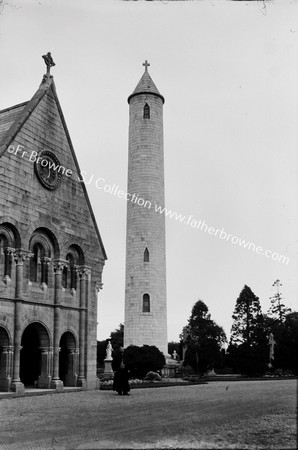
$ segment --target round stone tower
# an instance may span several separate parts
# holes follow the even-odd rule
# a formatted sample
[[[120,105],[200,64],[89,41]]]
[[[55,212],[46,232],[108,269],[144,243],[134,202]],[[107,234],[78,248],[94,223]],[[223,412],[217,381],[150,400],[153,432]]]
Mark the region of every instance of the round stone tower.
[[[145,71],[136,88],[128,98],[129,108],[129,142],[128,165],[127,222],[126,251],[125,324],[124,329],[124,346],[135,345],[154,345],[167,355],[167,318],[166,273],[165,230],[164,199],[164,165],[163,142],[163,110],[164,98],[157,89],[148,72],[148,65],[147,60],[144,64]]]

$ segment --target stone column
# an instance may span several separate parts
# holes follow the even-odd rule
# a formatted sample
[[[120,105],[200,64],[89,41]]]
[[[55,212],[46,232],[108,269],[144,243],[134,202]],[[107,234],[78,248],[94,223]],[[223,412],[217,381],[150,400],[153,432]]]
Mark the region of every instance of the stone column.
[[[77,384],[76,362],[76,349],[70,349],[69,348],[68,353],[67,372],[65,378],[65,385],[68,386],[76,386]]]
[[[14,257],[16,264],[16,280],[15,301],[14,324],[14,347],[13,370],[13,378],[11,384],[11,389],[18,394],[24,393],[24,386],[20,379],[20,361],[21,339],[21,328],[22,306],[23,284],[23,265],[24,261],[28,260],[34,255],[28,251],[19,249],[14,252]]]
[[[51,258],[47,257],[43,257],[42,259],[41,257],[41,265],[42,263],[41,270],[42,270],[41,279],[42,281],[40,286],[43,291],[46,291],[48,286],[47,287],[48,282],[47,278],[48,274],[48,267],[51,261]]]
[[[9,347],[8,345],[8,376],[11,381],[12,379],[13,370],[14,352],[14,346],[10,345]]]
[[[48,359],[49,363],[49,372],[51,376],[52,379],[53,369],[53,359],[54,349],[53,347],[49,347],[48,349],[49,361]]]
[[[2,351],[0,354],[1,361],[0,370],[0,391],[4,391],[7,392],[10,390],[11,378],[11,356],[13,351],[11,346],[4,346]]]
[[[86,324],[86,288],[88,277],[87,278],[88,272],[88,268],[84,266],[80,266],[78,270],[79,274],[80,294],[80,306],[79,329],[79,368],[78,385],[86,388],[86,361],[85,346]]]
[[[41,352],[41,373],[38,378],[38,388],[44,388],[49,389],[51,384],[50,360],[50,349],[47,347],[42,347],[40,348]]]
[[[54,289],[55,294],[54,303],[54,343],[53,366],[53,376],[51,382],[51,387],[59,391],[63,389],[63,383],[59,377],[59,355],[60,347],[59,349],[60,335],[60,310],[62,290],[62,272],[64,267],[67,267],[67,261],[63,260],[53,260],[55,279],[54,284],[55,288]]]

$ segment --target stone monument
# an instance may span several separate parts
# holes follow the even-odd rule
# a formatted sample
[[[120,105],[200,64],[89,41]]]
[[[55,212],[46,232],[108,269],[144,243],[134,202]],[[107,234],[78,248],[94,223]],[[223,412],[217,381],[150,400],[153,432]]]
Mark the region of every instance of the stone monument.
[[[112,359],[113,361],[112,354],[112,350],[113,350],[110,339],[108,342],[106,349],[106,357],[104,361],[104,375],[113,375],[112,364]]]

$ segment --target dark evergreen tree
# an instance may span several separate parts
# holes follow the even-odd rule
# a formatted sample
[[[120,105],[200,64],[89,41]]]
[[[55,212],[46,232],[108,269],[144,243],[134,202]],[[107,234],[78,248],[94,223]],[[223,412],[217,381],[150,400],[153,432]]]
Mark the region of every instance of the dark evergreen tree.
[[[221,349],[226,340],[226,336],[223,329],[212,320],[211,320],[207,305],[199,299],[193,307],[191,315],[188,322],[188,326],[184,328],[185,340],[187,347],[184,360],[184,366],[189,365],[197,372],[203,375],[208,370],[215,368],[221,363],[222,359]]]
[[[106,348],[108,344],[108,339],[101,341],[97,341],[97,366],[103,368],[104,366],[104,360],[106,356]]]
[[[287,314],[291,312],[291,309],[286,307],[282,302],[282,295],[280,291],[280,288],[282,285],[278,279],[273,283],[272,287],[276,288],[276,293],[270,298],[271,302],[271,306],[268,312],[268,316],[282,323],[284,322]]]
[[[298,312],[291,312],[286,315],[285,320],[283,324],[284,331],[278,343],[279,345],[277,356],[281,361],[283,357],[283,362],[281,362],[281,367],[292,372],[296,375],[298,375],[298,317]]]
[[[228,363],[235,371],[239,371],[243,374],[250,375],[262,375],[267,369],[269,351],[267,334],[263,316],[259,300],[249,287],[245,285],[240,294],[237,300],[234,312],[232,316],[234,320],[231,330],[231,336],[228,351]]]
[[[113,350],[117,350],[124,345],[124,324],[120,323],[118,328],[111,332],[111,344],[113,348]]]
[[[298,354],[297,350],[298,346],[298,312],[290,312],[283,317],[281,322],[279,318],[275,319],[269,316],[265,316],[265,320],[268,336],[272,333],[274,340],[274,354],[273,358],[270,362],[272,365],[271,370],[273,372],[279,369],[285,373],[289,372],[298,375]]]
[[[101,341],[97,341],[97,364],[100,368],[104,366],[104,360],[106,357],[106,350],[108,343],[109,339],[111,342],[112,348],[117,351],[120,347],[123,347],[124,326],[121,322],[119,326],[119,327],[113,331],[110,335],[111,337],[107,339]]]

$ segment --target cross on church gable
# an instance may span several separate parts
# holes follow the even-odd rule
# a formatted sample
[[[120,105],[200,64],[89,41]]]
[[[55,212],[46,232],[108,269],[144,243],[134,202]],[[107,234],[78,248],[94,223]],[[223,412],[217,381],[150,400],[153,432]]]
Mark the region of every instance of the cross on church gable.
[[[145,60],[145,62],[141,65],[145,66],[145,71],[148,71],[148,66],[150,66],[150,62],[149,64],[147,60]]]
[[[47,75],[50,75],[50,68],[54,66],[55,66],[55,64],[52,57],[50,52],[49,51],[46,55],[42,55],[42,57],[44,60],[47,67]]]

